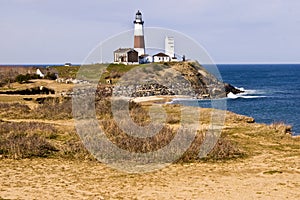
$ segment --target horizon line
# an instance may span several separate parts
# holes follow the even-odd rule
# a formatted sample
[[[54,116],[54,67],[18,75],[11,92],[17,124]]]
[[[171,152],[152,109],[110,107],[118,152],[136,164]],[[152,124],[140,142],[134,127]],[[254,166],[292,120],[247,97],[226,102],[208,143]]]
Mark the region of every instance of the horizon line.
[[[206,65],[213,65],[211,64],[220,65],[272,65],[289,64],[300,64],[300,62],[219,62],[217,63],[201,63],[199,64]],[[3,63],[5,64],[0,63],[0,66],[19,66],[17,65],[24,66],[32,65],[34,66],[41,65],[58,66],[65,65],[65,63]],[[76,66],[85,65],[83,64],[75,63],[72,63],[71,62],[72,66]],[[94,62],[96,63],[89,63],[92,64],[108,64],[106,63]],[[112,61],[111,63],[113,63]],[[86,62],[85,64],[87,64]]]

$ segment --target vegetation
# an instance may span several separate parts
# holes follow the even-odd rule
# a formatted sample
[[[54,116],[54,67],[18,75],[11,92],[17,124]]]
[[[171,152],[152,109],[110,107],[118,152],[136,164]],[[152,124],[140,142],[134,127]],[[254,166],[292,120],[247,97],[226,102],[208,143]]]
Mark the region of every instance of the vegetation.
[[[5,97],[7,100],[0,102],[0,138],[0,158],[11,158],[18,159],[35,157],[39,157],[88,159],[92,159],[92,157],[85,148],[76,132],[74,127],[73,116],[86,116],[90,113],[80,113],[76,110],[72,110],[72,102],[70,98],[57,96],[53,97],[38,96],[33,99],[30,95],[28,102],[23,101],[19,98]],[[252,156],[260,154],[265,151],[278,151],[282,152],[291,151],[291,155],[299,153],[300,146],[299,139],[292,139],[289,134],[292,128],[282,123],[275,123],[269,126],[262,124],[256,124],[252,118],[227,112],[226,119],[226,124],[217,143],[207,157],[201,160],[210,161],[221,161],[231,159],[238,159]],[[112,94],[112,89],[105,85],[99,85],[95,99],[96,116],[107,137],[116,145],[123,149],[133,152],[138,152],[143,153],[157,150],[167,145],[174,137],[177,134],[181,120],[181,105],[161,105],[166,112],[166,122],[157,134],[150,138],[139,139],[130,136],[120,129],[113,117],[111,106],[110,98]],[[96,78],[100,72],[103,72],[103,82],[106,78],[117,79],[136,66],[117,65],[111,64],[103,71],[103,65],[93,65],[87,68],[71,67],[55,67],[61,77],[75,78],[78,70],[81,70],[82,77]],[[177,162],[192,162],[199,161],[198,154],[211,120],[210,118],[212,109],[198,108],[201,114],[199,124],[201,129],[196,133],[196,137],[190,147]],[[149,114],[151,103],[144,103],[142,104],[129,102],[130,116],[134,122],[140,126],[147,126],[151,121]],[[16,80],[21,83],[25,83],[30,79],[35,78],[28,75],[17,75]],[[192,135],[187,129],[182,140]],[[26,88],[26,84],[22,84],[22,87]],[[152,128],[159,127],[155,124]],[[16,102],[9,102],[10,99]]]
[[[43,157],[47,157],[53,154],[57,149],[47,141],[44,135],[49,135],[50,139],[50,134],[54,135],[55,133],[52,126],[39,123],[18,123],[2,122],[0,125],[0,152],[4,157],[18,159],[22,158]],[[37,133],[42,131],[42,133],[40,134]]]
[[[77,135],[74,127],[64,125],[68,120],[72,118],[72,103],[70,99],[49,98],[36,107],[32,109],[25,105],[17,103],[0,103],[0,117],[7,120],[0,122],[0,156],[7,158],[52,157],[72,158],[83,159],[92,159]],[[168,115],[167,122],[161,131],[152,138],[138,139],[129,136],[121,130],[115,122],[112,115],[110,101],[106,98],[99,100],[96,104],[96,110],[100,123],[109,139],[121,148],[134,152],[147,152],[159,149],[169,143],[177,132],[177,124],[181,121],[178,117],[180,110],[178,105],[165,105]],[[204,160],[223,160],[241,158],[252,155],[257,149],[257,144],[254,149],[253,144],[249,144],[253,139],[246,141],[242,140],[244,134],[250,136],[255,133],[255,139],[262,138],[273,140],[272,138],[268,138],[267,131],[271,134],[285,136],[286,126],[282,125],[273,125],[269,127],[264,127],[261,132],[255,131],[249,126],[253,123],[248,118],[239,116],[229,113],[228,121],[231,125],[231,129],[225,129],[221,137],[214,148]],[[148,106],[131,102],[130,105],[130,114],[134,122],[142,126],[144,126],[150,123],[150,118],[148,114]],[[190,162],[198,160],[198,155],[199,149],[203,141],[203,136],[206,132],[204,128],[203,130],[198,132],[194,141],[191,146],[181,158],[178,162]],[[49,120],[63,120],[62,124],[52,124]],[[206,116],[210,116],[210,109],[205,109],[201,112]],[[34,122],[39,119],[46,123]],[[23,119],[31,120],[24,123]],[[201,123],[210,123],[205,120]],[[237,135],[241,130],[244,133]],[[186,137],[189,134],[187,130]],[[298,148],[298,145],[293,148]]]
[[[76,134],[75,130],[70,130],[69,132],[65,132],[62,128],[58,128],[55,126],[50,124],[37,122],[10,122],[2,121],[0,124],[0,156],[3,158],[9,158],[18,159],[38,157],[53,157],[87,159],[92,159],[92,158],[85,149],[83,145]]]
[[[72,108],[71,99],[67,98],[68,99],[52,98],[42,98],[44,99],[40,100],[41,104],[37,105],[34,109],[31,109],[26,105],[18,103],[0,103],[0,117],[10,119],[41,119],[54,120],[71,119],[72,117]]]
[[[57,67],[53,67],[56,71],[57,69],[60,78],[76,78],[77,73],[80,67],[78,66],[70,66],[72,67],[66,66],[55,66]]]
[[[36,68],[34,67],[12,67],[6,66],[8,67],[0,67],[0,87],[7,85],[10,87],[10,84],[16,82],[21,83],[19,84],[29,83],[29,81],[34,79],[38,79],[42,78],[40,76],[36,74]],[[55,74],[56,73],[48,72],[44,77],[45,79],[54,80],[57,78]]]
[[[30,79],[30,75],[28,74],[25,75],[21,74],[17,76],[15,80],[17,82],[22,84],[23,83],[28,83],[28,82]]]
[[[11,158],[46,157],[55,155],[60,156],[72,153],[73,157],[78,157],[77,154],[84,154],[85,150],[74,130],[71,129],[71,132],[66,133],[49,124],[38,123],[10,122],[2,121],[0,124],[1,135],[0,142],[0,153],[7,157]],[[102,120],[101,123],[109,139],[121,148],[136,152],[147,152],[156,150],[169,143],[177,132],[176,129],[172,128],[167,124],[154,138],[140,139],[130,137],[119,128],[112,117],[110,101],[104,99],[97,102],[96,106],[97,114],[100,119],[106,118],[106,120]],[[34,109],[30,109],[28,106],[16,103],[12,104],[4,103],[0,103],[0,117],[8,119],[32,119],[32,121],[37,119],[50,120],[67,120],[72,118],[72,107],[70,99],[52,99],[50,98],[39,105]],[[130,103],[130,110],[131,116],[135,122],[142,126],[146,125],[150,122],[150,118],[148,114],[147,109],[136,103]],[[203,140],[198,139],[181,160],[193,160],[197,159],[197,149]],[[222,148],[217,148],[214,154],[219,155],[212,158],[220,159],[236,154],[236,151],[226,150]],[[219,147],[230,148],[233,145],[222,145]],[[76,151],[65,153],[66,149],[71,149]],[[57,145],[62,142],[66,143],[61,146]],[[72,143],[67,142],[71,138]],[[57,140],[64,139],[59,142]]]
[[[73,115],[80,117],[89,116],[89,109],[84,109],[80,114],[78,110],[72,108],[71,98],[60,95],[72,90],[74,84],[66,84],[48,80],[32,80],[31,83],[25,84],[14,83],[9,87],[0,88],[0,131],[0,160],[3,173],[1,177],[1,196],[7,199],[20,199],[24,198],[39,199],[46,198],[55,191],[55,198],[79,199],[142,198],[160,198],[162,188],[167,191],[161,198],[181,198],[185,195],[188,199],[198,197],[202,194],[207,197],[219,197],[220,191],[224,191],[224,198],[233,198],[238,196],[234,188],[242,189],[246,196],[252,196],[263,199],[266,195],[273,197],[284,191],[285,196],[297,199],[297,193],[290,194],[293,189],[299,188],[296,175],[299,170],[300,137],[290,137],[291,127],[279,122],[269,125],[254,123],[254,118],[238,115],[230,112],[226,112],[226,119],[221,135],[216,144],[206,157],[199,159],[198,155],[199,151],[211,122],[212,109],[184,107],[177,105],[161,104],[173,98],[164,96],[162,100],[155,100],[156,104],[166,111],[166,121],[155,136],[141,139],[130,136],[118,126],[113,116],[110,99],[112,95],[113,86],[99,85],[95,97],[95,104],[82,104],[88,108],[95,106],[98,123],[105,131],[106,137],[117,146],[127,151],[144,153],[160,149],[168,144],[177,133],[182,119],[181,115],[182,109],[194,109],[199,111],[199,129],[194,137],[188,129],[184,133],[182,140],[193,136],[194,141],[183,155],[178,153],[176,148],[172,149],[175,155],[182,155],[175,164],[161,170],[143,174],[122,173],[98,163],[83,143],[85,135],[79,137],[75,129]],[[148,111],[152,109],[153,102],[147,102],[139,103],[129,102],[130,118],[140,126],[146,126],[152,122]],[[5,91],[19,91],[39,87],[54,89],[55,95],[38,94],[34,95],[8,95]],[[105,73],[103,80],[108,76],[116,81],[124,72],[135,66],[123,66],[111,65]],[[95,64],[93,69],[82,71],[83,75],[92,78],[98,77],[100,71]],[[64,71],[76,69],[72,67],[60,67],[66,78],[77,76],[74,70],[70,75]],[[210,192],[203,194],[203,188]],[[133,188],[132,192],[128,193],[128,188]],[[150,128],[159,128],[156,124]],[[83,101],[88,99],[83,95]],[[180,189],[174,193],[174,188]],[[262,182],[265,190],[261,189]],[[208,179],[211,181],[199,181]],[[99,147],[99,143],[94,143]]]
[[[32,70],[32,68],[18,67],[0,67],[0,87],[4,86],[11,83],[15,82],[16,77],[21,74],[25,74],[29,72],[28,71]]]
[[[263,174],[271,175],[276,174],[281,174],[284,172],[276,170],[271,170],[269,171],[263,172]]]
[[[50,80],[56,80],[57,78],[56,74],[54,73],[48,72],[45,76],[44,78]]]

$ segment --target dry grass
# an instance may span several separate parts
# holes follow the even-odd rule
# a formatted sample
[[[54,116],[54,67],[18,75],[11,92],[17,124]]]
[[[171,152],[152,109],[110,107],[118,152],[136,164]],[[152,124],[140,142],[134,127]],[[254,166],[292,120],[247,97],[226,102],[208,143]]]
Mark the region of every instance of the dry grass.
[[[6,103],[0,102],[0,117],[3,118],[17,118],[21,117],[26,116],[30,113],[30,108],[26,105],[25,105],[18,103]]]
[[[29,107],[21,103],[0,103],[0,117],[7,120],[12,119],[17,119],[21,122],[10,123],[10,127],[6,122],[1,122],[1,136],[2,154],[8,157],[13,157],[20,158],[32,156],[50,156],[66,158],[91,159],[91,157],[84,147],[74,128],[69,125],[54,125],[48,123],[49,127],[41,124],[30,124],[22,123],[22,120],[43,120],[48,124],[47,120],[56,121],[62,121],[72,119],[74,114],[79,116],[83,113],[72,113],[72,104],[71,99],[57,98],[52,97],[46,99],[40,104],[34,107]],[[277,151],[285,151],[289,149],[295,149],[299,147],[298,143],[294,142],[298,139],[293,140],[286,134],[290,132],[291,128],[282,123],[275,123],[269,126],[254,123],[254,119],[249,117],[238,115],[227,111],[226,118],[226,124],[222,132],[222,136],[217,143],[215,147],[205,160],[224,160],[256,155],[261,153],[266,150]],[[112,93],[108,91],[106,95],[96,95],[96,113],[107,136],[111,141],[121,148],[134,152],[147,152],[157,150],[169,143],[177,132],[181,119],[181,112],[182,106],[176,105],[163,105],[162,107],[166,112],[166,123],[161,131],[152,138],[138,139],[130,136],[122,131],[114,121],[109,97]],[[198,155],[199,149],[203,141],[203,137],[211,120],[212,109],[199,109],[200,115],[200,124],[202,128],[196,135],[195,140],[179,161],[182,162],[192,162],[199,160]],[[146,102],[142,104],[129,102],[130,116],[135,123],[140,126],[147,126],[151,121],[149,114],[150,104]],[[31,153],[21,152],[20,148],[35,152]],[[187,138],[192,137],[187,129],[185,136]],[[40,148],[40,145],[46,147],[40,149],[41,152],[33,150]],[[24,147],[25,143],[29,146]],[[48,153],[43,152],[45,149]]]
[[[71,90],[74,86],[74,84],[57,83],[57,82],[53,80],[42,79],[38,79],[36,80],[30,80],[30,82],[26,84],[24,84],[14,83],[10,84],[10,88],[5,87],[5,88],[2,89],[11,90],[24,90],[30,88],[39,87],[41,86],[49,88],[55,90],[58,94],[62,92],[63,91],[67,91]]]
[[[49,98],[43,98],[43,103],[38,105],[32,109],[27,105],[19,103],[0,103],[0,117],[10,119],[46,119],[51,120],[70,119],[73,117],[72,114],[72,104],[71,99],[67,98],[65,98],[67,99],[47,97]]]
[[[238,148],[238,145],[234,142],[226,138],[222,138],[221,136],[215,146],[209,154],[208,157],[204,158],[206,160],[210,159],[213,160],[225,160],[239,158],[246,156],[245,152]]]
[[[132,152],[146,153],[158,150],[170,143],[178,131],[178,125],[181,121],[181,117],[180,115],[182,106],[176,105],[166,105],[164,106],[167,116],[167,122],[159,132],[154,136],[141,139],[130,136],[121,130],[113,119],[111,112],[111,106],[109,101],[98,101],[98,106],[96,106],[101,113],[100,116],[105,116],[106,120],[101,120],[101,125],[105,132],[107,137],[116,145],[120,148]],[[220,138],[215,147],[205,160],[220,160],[236,158],[244,156],[244,153],[239,149],[235,143],[228,139],[224,138]],[[178,161],[181,162],[189,162],[199,160],[198,154],[203,140],[204,132],[197,132],[195,139],[193,133],[186,129],[182,141],[187,140],[192,137],[194,140],[190,147]],[[148,116],[149,105],[143,107],[140,103],[129,102],[130,115],[133,121],[140,126],[147,126],[151,121],[149,115]],[[209,116],[208,108],[201,112],[207,114],[204,116]],[[154,125],[148,130],[149,132],[159,127]],[[123,123],[126,130],[130,130],[130,126]],[[172,150],[176,152],[177,148]],[[206,120],[201,123],[205,124]]]
[[[31,118],[56,120],[63,119],[70,119],[73,117],[72,114],[72,104],[71,99],[67,98],[68,99],[63,99],[53,98],[55,99],[49,98],[51,99],[47,100],[40,105],[35,109],[32,112]]]
[[[0,95],[0,102],[9,103],[16,102],[18,102],[22,101],[24,97],[22,96],[16,95],[12,96],[14,95]]]
[[[57,149],[46,140],[46,137],[50,138],[55,137],[56,132],[55,128],[49,125],[38,123],[18,123],[4,122],[0,122],[0,152],[4,157],[18,159],[22,158],[41,157],[47,157],[54,153]]]
[[[66,158],[75,158],[88,159],[92,158],[88,154],[74,129],[70,129],[67,133],[63,131],[63,127],[56,128],[51,124],[46,125],[42,123],[16,123],[18,122],[11,123],[1,122],[2,137],[2,153],[7,157],[23,158],[31,156],[56,156]],[[165,146],[171,141],[178,130],[177,125],[180,121],[180,111],[181,107],[176,105],[170,105],[164,106],[167,112],[167,122],[158,134],[152,137],[141,139],[130,136],[122,131],[115,122],[112,117],[111,108],[111,102],[107,99],[103,99],[96,102],[96,106],[97,116],[102,119],[101,124],[108,138],[116,145],[123,149],[133,152],[139,152],[143,153],[157,150]],[[64,99],[50,98],[34,109],[30,109],[28,106],[17,103],[10,104],[4,103],[0,103],[0,116],[9,119],[24,119],[60,120],[67,120],[72,118],[72,104],[70,99]],[[218,160],[239,157],[236,155],[241,155],[238,148],[233,145],[230,140],[222,139],[209,156],[210,159]],[[137,103],[130,102],[129,105],[131,119],[139,126],[147,126],[151,122],[148,112],[149,106],[144,107]],[[203,139],[203,133],[199,131],[193,143],[186,153],[181,157],[180,161],[193,161],[198,160],[198,151]],[[194,135],[187,130],[182,140],[188,139]],[[41,153],[31,153],[21,152],[20,149],[28,149],[25,151],[34,152],[40,149]],[[29,146],[25,148],[23,143],[27,143]],[[155,129],[155,124],[150,131]],[[42,152],[49,149],[48,153]],[[40,146],[46,147],[42,149]],[[174,148],[174,152],[178,151]]]
[[[281,134],[291,134],[292,130],[292,127],[288,125],[287,125],[283,122],[275,122],[271,124],[270,127],[270,128],[275,130],[277,132]]]
[[[12,122],[0,121],[0,155],[2,155],[2,158],[12,158],[17,159],[39,157],[55,157],[70,158],[91,159],[91,157],[87,151],[76,133],[75,129],[66,132],[63,127],[57,127],[51,124],[36,122]]]
[[[175,134],[174,130],[168,127],[163,127],[161,131],[153,137],[143,138],[145,139],[130,136],[121,130],[116,123],[112,120],[102,121],[102,125],[107,137],[116,145],[120,148],[129,151],[129,152],[144,153],[155,151],[161,148],[169,143],[173,138]],[[148,130],[149,132],[152,130],[156,128],[154,127],[150,127],[152,128]],[[131,127],[126,127],[129,128]]]

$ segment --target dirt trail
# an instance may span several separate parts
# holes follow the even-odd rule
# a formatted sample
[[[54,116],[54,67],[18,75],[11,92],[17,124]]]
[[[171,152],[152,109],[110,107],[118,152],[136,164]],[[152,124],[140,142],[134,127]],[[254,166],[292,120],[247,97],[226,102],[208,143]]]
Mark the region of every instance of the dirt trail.
[[[70,119],[72,120],[54,120],[38,119],[10,119],[2,118],[1,120],[4,122],[14,122],[18,123],[23,122],[33,122],[44,123],[56,125],[63,126],[65,127],[68,126],[74,127],[75,124],[74,120]]]

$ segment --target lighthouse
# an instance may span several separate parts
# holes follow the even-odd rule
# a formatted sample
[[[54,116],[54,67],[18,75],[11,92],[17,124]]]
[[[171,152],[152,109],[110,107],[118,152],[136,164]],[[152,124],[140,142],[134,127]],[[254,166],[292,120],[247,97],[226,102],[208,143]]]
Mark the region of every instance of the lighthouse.
[[[145,55],[145,45],[144,34],[144,30],[143,26],[144,22],[142,19],[142,14],[139,10],[136,14],[135,20],[134,23],[134,48],[138,53],[139,56]]]

